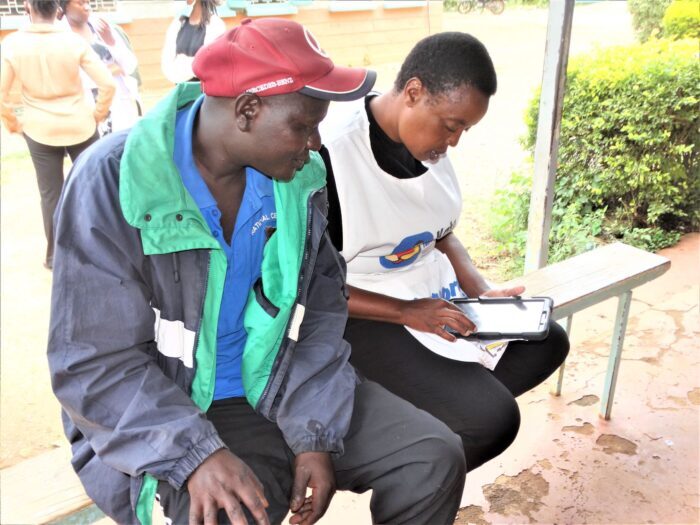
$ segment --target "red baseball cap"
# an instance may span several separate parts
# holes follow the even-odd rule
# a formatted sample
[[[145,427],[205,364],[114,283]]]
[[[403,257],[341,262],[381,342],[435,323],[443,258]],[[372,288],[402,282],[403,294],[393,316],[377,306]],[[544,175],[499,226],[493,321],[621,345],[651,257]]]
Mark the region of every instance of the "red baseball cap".
[[[345,101],[358,99],[370,91],[376,79],[376,73],[366,69],[337,66],[320,47],[307,28],[293,21],[275,18],[262,18],[257,20],[244,19],[240,25],[228,31],[196,53],[193,64],[193,71],[201,83],[203,92],[208,95],[223,97],[235,97],[245,92],[255,93],[262,97],[297,92],[322,100]]]

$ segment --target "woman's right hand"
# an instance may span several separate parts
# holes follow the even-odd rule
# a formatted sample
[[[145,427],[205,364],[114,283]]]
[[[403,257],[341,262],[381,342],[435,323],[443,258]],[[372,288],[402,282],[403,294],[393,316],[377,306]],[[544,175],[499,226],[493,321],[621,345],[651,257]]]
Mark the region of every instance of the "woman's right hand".
[[[450,302],[442,299],[425,298],[409,301],[403,301],[400,307],[400,323],[416,330],[435,334],[452,343],[457,338],[444,328],[448,327],[465,336],[469,335],[477,328],[474,324],[457,306]]]

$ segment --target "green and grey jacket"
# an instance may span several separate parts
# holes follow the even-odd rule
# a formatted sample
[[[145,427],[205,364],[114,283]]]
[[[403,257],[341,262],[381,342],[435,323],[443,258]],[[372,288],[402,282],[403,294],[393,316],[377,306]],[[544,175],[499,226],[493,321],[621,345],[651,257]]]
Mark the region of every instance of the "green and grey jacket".
[[[73,450],[73,465],[89,495],[104,512],[120,523],[148,523],[157,480],[165,480],[176,488],[182,487],[193,470],[212,453],[225,446],[205,414],[212,400],[216,363],[216,332],[227,259],[183,184],[172,160],[176,111],[200,95],[199,84],[182,84],[128,133],[117,133],[96,143],[78,159],[66,184],[56,216],[56,243],[48,356],[54,392],[62,404],[65,429]],[[343,452],[343,439],[349,426],[357,377],[349,362],[350,347],[342,338],[347,315],[343,263],[326,234],[325,171],[320,157],[314,153],[311,162],[289,182],[274,182],[277,229],[265,246],[261,278],[250,292],[244,320],[248,336],[242,367],[246,397],[257,411],[278,424],[293,452],[316,451]]]

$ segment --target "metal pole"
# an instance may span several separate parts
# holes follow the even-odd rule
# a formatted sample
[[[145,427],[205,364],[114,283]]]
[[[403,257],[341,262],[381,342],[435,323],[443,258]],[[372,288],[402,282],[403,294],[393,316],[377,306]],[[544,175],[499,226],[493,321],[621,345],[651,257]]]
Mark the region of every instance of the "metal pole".
[[[550,0],[547,36],[545,51],[537,133],[535,149],[533,182],[528,222],[528,233],[525,266],[526,273],[542,267],[547,263],[548,244],[557,160],[561,119],[574,5],[574,0]]]

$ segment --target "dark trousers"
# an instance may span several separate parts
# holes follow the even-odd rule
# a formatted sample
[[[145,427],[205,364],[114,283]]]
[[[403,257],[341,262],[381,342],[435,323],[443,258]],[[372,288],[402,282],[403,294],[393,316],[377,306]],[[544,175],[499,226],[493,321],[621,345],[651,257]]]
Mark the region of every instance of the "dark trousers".
[[[41,210],[47,245],[45,260],[45,265],[50,268],[53,261],[53,216],[62,190],[64,179],[63,162],[66,152],[74,163],[80,153],[99,138],[96,131],[93,136],[81,143],[68,146],[50,146],[35,141],[28,136],[24,134],[35,170],[41,201]]]
[[[375,383],[366,381],[357,387],[351,426],[344,440],[345,454],[333,459],[338,489],[360,493],[373,489],[370,506],[374,522],[384,524],[429,524],[440,525],[453,523],[463,491],[466,469],[460,439],[440,421],[390,393]],[[264,485],[266,498],[270,504],[267,510],[271,523],[281,523],[288,512],[292,486],[294,457],[277,426],[254,412],[243,398],[234,398],[213,403],[207,414],[229,449],[247,463]],[[165,515],[176,525],[188,523],[189,498],[186,490],[175,491],[167,482],[161,481],[158,486],[158,496]],[[218,523],[229,523],[224,513],[219,512]],[[248,513],[248,523],[254,523]]]
[[[515,440],[520,424],[520,414],[515,398],[541,383],[564,362],[569,350],[569,343],[565,331],[552,321],[548,338],[539,342],[512,341],[493,372],[477,363],[460,362],[444,358],[426,349],[401,325],[371,321],[350,319],[344,337],[352,346],[351,363],[367,378],[380,384],[393,393],[441,420],[462,439],[468,470],[472,470],[503,452]]]

